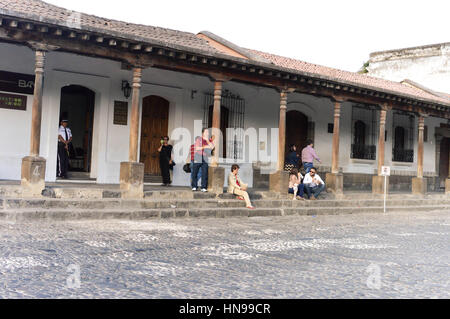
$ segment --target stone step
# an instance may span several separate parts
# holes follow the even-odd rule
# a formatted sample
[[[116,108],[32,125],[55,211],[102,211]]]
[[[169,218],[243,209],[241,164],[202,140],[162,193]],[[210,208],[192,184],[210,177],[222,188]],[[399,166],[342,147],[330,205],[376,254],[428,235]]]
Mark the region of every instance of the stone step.
[[[142,220],[148,219],[171,218],[215,218],[238,217],[295,216],[307,216],[330,215],[346,214],[369,213],[383,213],[383,207],[380,206],[361,209],[353,207],[306,207],[267,209],[268,208],[259,208],[252,210],[245,208],[227,208],[213,209],[209,208],[195,209],[130,209],[126,210],[120,209],[96,210],[52,209],[41,209],[35,208],[21,209],[10,211],[6,210],[0,211],[0,219],[9,221],[30,220],[72,220],[107,219]],[[416,206],[415,212],[427,212],[437,210],[450,210],[450,205],[444,206],[427,205],[425,206]],[[390,207],[387,212],[392,213],[406,211],[412,209],[408,207]]]
[[[180,198],[131,200],[119,199],[60,199],[46,198],[26,199],[0,198],[0,210],[10,210],[27,208],[46,209],[79,209],[83,210],[125,209],[137,209],[194,208],[232,208],[245,207],[245,202],[238,200],[231,194],[223,194],[223,197],[215,198],[206,197],[202,199],[178,199]],[[311,207],[333,207],[365,209],[365,208],[383,206],[383,200],[379,199],[353,200],[323,200],[309,201],[293,200],[290,196],[289,199],[257,199],[252,201],[253,205],[258,208],[269,208],[273,209],[282,208]],[[442,199],[438,198],[425,200],[417,199],[389,199],[386,203],[387,207],[406,207],[413,208],[417,206],[431,205],[442,206],[450,205],[450,198]],[[199,193],[198,195],[202,196],[206,194]]]

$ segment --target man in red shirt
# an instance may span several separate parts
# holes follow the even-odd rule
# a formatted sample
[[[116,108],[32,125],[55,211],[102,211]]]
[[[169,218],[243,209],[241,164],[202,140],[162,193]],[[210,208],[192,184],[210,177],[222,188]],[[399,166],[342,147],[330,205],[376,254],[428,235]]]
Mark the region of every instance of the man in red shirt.
[[[211,155],[211,153],[214,148],[214,144],[210,142],[209,137],[209,130],[205,128],[202,131],[202,138],[196,138],[194,145],[194,163],[192,171],[192,177],[198,176],[199,171],[201,171],[201,192],[207,192],[208,174],[208,160]],[[197,178],[191,178],[191,182],[192,190],[195,191],[197,190]]]

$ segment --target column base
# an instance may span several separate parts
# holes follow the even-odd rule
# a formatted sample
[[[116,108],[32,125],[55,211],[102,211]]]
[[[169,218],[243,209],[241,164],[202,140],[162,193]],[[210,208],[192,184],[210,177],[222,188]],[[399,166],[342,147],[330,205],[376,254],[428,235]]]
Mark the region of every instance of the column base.
[[[144,164],[136,162],[120,162],[120,189],[122,193],[122,198],[136,198],[143,198],[144,194],[143,190],[144,188]]]
[[[209,166],[208,169],[208,191],[212,193],[221,194],[223,193],[225,177],[225,169],[222,167],[213,167]]]
[[[427,193],[427,179],[425,178],[412,178],[412,193],[418,195],[423,195]]]
[[[271,192],[282,193],[286,193],[288,192],[289,182],[289,173],[285,171],[278,171],[269,175],[269,189]]]
[[[35,197],[37,196],[41,196],[42,192],[45,188],[45,180],[46,158],[29,156],[22,159],[21,176],[21,181],[22,195],[27,196],[31,196]]]
[[[343,192],[343,174],[341,173],[327,173],[326,176],[326,182],[325,180],[327,192],[331,192],[335,194],[342,194]]]
[[[375,194],[384,194],[385,190],[384,188],[385,180],[385,176],[373,176],[372,179],[372,193]],[[386,193],[388,193],[389,187],[389,177],[390,176],[386,177]]]
[[[450,196],[450,178],[447,178],[445,182],[445,194],[449,194]]]

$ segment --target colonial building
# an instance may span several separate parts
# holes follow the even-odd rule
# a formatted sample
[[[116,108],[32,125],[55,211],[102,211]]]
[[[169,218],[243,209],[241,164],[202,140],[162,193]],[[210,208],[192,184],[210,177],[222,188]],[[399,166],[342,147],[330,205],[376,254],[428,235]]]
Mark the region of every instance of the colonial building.
[[[367,69],[370,75],[394,81],[398,81],[403,83],[423,90],[432,94],[446,98],[450,98],[450,43],[442,43],[438,44],[428,45],[400,49],[376,52],[370,54],[369,65]],[[435,128],[434,135],[427,135],[431,138],[429,144],[434,143],[435,147],[429,151],[435,153],[436,167],[435,174],[439,176],[440,187],[443,187],[445,180],[448,176],[448,168],[446,164],[449,160],[448,156],[450,143],[449,123],[441,123],[440,127]],[[430,154],[425,154],[425,156],[430,156]]]
[[[435,132],[450,119],[450,98],[416,86],[330,68],[240,47],[209,32],[190,33],[105,19],[67,10],[36,0],[0,0],[0,180],[22,180],[23,190],[38,195],[46,183],[56,181],[57,136],[59,120],[66,116],[72,130],[76,155],[71,160],[71,167],[101,184],[120,184],[125,196],[140,197],[145,176],[159,175],[157,149],[162,135],[170,135],[172,144],[190,145],[203,127],[212,127],[219,152],[215,152],[210,169],[210,190],[220,192],[226,182],[224,170],[236,161],[240,161],[243,178],[258,187],[264,172],[272,190],[283,191],[287,185],[286,174],[283,170],[286,148],[291,143],[303,148],[307,137],[314,140],[316,150],[322,160],[319,172],[327,175],[328,190],[340,193],[344,188],[366,188],[378,192],[384,191],[380,167],[387,165],[392,166],[391,189],[412,189],[420,194],[428,190],[437,190],[437,170],[445,164],[435,157]],[[181,168],[187,154],[175,147],[174,185],[189,185],[189,177]]]

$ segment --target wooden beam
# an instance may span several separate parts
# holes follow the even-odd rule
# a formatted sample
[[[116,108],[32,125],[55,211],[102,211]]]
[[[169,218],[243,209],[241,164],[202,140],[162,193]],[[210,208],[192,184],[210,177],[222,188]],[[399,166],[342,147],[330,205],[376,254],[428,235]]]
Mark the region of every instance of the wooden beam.
[[[140,44],[136,44],[132,46],[132,48],[134,51],[138,51],[142,49],[142,45]]]
[[[80,39],[84,41],[88,41],[90,39],[90,35],[86,34],[84,34],[80,36]]]
[[[11,22],[10,20],[9,26],[13,28],[17,28],[18,26],[18,21],[12,20]]]
[[[25,26],[25,30],[29,30],[27,31],[33,30],[34,26],[32,23],[26,23]]]
[[[185,53],[182,53],[178,55],[178,58],[184,60],[188,57],[187,56]]]
[[[109,45],[112,46],[116,46],[117,45],[117,41],[113,39],[112,38],[109,42]]]
[[[3,23],[3,20],[4,19],[0,18],[0,27]]]
[[[61,36],[63,33],[61,29],[57,29],[54,31],[54,35],[57,36]]]
[[[99,36],[96,38],[96,42],[99,43],[103,43],[104,39],[103,37]]]
[[[73,31],[69,33],[68,37],[71,38],[76,38],[77,35],[75,31],[74,33]]]
[[[175,57],[175,52],[174,51],[170,51],[168,55],[170,56],[168,57]]]
[[[190,61],[195,62],[198,60],[197,55],[196,57],[195,55],[191,57]]]
[[[159,49],[157,53],[159,54],[157,55],[164,55],[164,50],[163,49]]]
[[[149,53],[153,51],[153,47],[149,46],[146,46],[144,50],[145,52]]]

